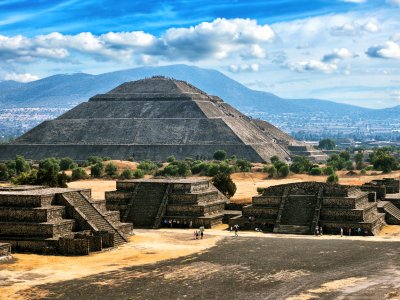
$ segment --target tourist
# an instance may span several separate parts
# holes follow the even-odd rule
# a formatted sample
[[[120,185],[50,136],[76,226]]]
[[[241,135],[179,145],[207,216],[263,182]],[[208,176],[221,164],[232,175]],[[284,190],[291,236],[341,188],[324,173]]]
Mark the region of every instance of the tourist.
[[[323,230],[322,225],[319,230],[320,235],[322,236],[323,234]]]
[[[319,228],[320,227],[316,226],[315,231],[315,235],[318,236],[319,232]]]
[[[193,223],[191,219],[189,223],[189,228],[192,228],[193,227]]]
[[[193,238],[196,239],[197,233],[196,229],[193,234]]]
[[[340,234],[342,238],[343,236],[343,228],[341,226],[340,230]]]
[[[348,233],[349,236],[351,236],[351,228],[349,228]]]
[[[200,229],[200,235],[201,239],[203,239],[204,231],[204,226],[201,226]]]
[[[362,231],[360,227],[357,229],[357,232],[360,237],[362,235]]]
[[[235,233],[235,237],[238,237],[238,230],[239,226],[237,225],[234,226]]]

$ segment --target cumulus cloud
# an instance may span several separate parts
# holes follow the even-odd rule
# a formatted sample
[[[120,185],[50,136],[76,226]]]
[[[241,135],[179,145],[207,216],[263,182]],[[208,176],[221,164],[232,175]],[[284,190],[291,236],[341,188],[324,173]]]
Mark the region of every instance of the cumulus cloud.
[[[364,3],[368,1],[366,0],[342,0],[342,2],[357,3]]]
[[[97,36],[89,32],[84,32],[74,35],[66,35],[56,32],[31,38],[25,37],[21,35],[8,37],[0,35],[0,59],[11,61],[22,61],[40,59],[56,60],[69,58],[73,52],[89,56],[97,60],[110,60],[131,61],[133,57],[137,60],[143,57],[145,62],[150,61],[149,56],[165,58],[183,59],[192,61],[213,58],[220,59],[235,56],[246,58],[264,58],[266,54],[266,44],[274,39],[275,35],[272,29],[267,25],[259,25],[256,20],[246,19],[228,19],[218,18],[211,22],[204,22],[188,28],[172,28],[166,31],[164,35],[158,37],[142,31],[124,32],[110,32]]]
[[[39,79],[39,77],[28,73],[21,74],[13,73],[9,73],[4,76],[4,80],[11,80],[25,83],[28,82],[34,81]]]
[[[229,67],[229,71],[233,73],[246,72],[258,72],[259,70],[259,64],[255,64],[256,63],[252,64],[231,64]]]
[[[361,23],[361,24],[357,22],[345,23],[341,25],[334,26],[332,27],[330,32],[332,35],[341,36],[358,35],[362,33],[375,33],[379,31],[379,27],[377,23],[372,21],[367,21],[369,22]]]
[[[337,66],[336,64],[326,63],[316,60],[308,60],[306,61],[302,61],[295,64],[293,64],[289,66],[291,70],[299,72],[314,71],[326,73],[331,73],[337,70]]]
[[[351,58],[355,56],[352,52],[345,48],[341,48],[339,49],[334,49],[331,53],[324,55],[324,57],[322,59],[323,62],[332,62],[337,63],[341,60],[348,58]]]
[[[366,54],[370,57],[374,58],[395,59],[400,58],[400,45],[393,41],[388,41],[382,44],[375,45],[367,49]]]

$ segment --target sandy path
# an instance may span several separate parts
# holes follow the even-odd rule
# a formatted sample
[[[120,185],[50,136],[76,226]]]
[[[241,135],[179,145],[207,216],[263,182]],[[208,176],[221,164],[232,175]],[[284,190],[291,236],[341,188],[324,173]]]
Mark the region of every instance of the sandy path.
[[[75,279],[104,272],[116,270],[126,267],[155,263],[163,260],[176,258],[189,255],[195,253],[199,253],[214,246],[223,236],[208,236],[201,241],[192,239],[192,231],[186,231],[176,230],[172,231],[146,230],[135,230],[136,235],[130,238],[130,242],[113,250],[99,253],[94,253],[88,256],[73,257],[57,256],[48,256],[32,254],[14,254],[13,256],[17,261],[12,264],[0,264],[0,299],[24,299],[16,293],[23,290],[45,283],[51,283]]]

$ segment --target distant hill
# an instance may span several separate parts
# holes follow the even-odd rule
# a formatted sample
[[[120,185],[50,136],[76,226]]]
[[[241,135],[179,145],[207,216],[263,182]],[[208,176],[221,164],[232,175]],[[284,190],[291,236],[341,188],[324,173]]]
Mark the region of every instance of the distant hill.
[[[271,93],[252,90],[226,76],[219,71],[184,65],[172,65],[160,67],[143,67],[96,75],[84,74],[56,75],[28,83],[19,83],[11,81],[0,82],[0,108],[21,107],[70,107],[88,99],[95,94],[107,92],[123,82],[135,80],[156,75],[162,75],[186,81],[198,87],[206,92],[220,97],[230,104],[244,111],[250,111],[265,112],[270,114],[291,113],[307,113],[318,112],[341,115],[346,114],[354,116],[359,115],[375,115],[383,118],[389,113],[395,115],[400,111],[400,107],[381,110],[375,110],[323,100],[309,99],[290,100],[281,98]]]

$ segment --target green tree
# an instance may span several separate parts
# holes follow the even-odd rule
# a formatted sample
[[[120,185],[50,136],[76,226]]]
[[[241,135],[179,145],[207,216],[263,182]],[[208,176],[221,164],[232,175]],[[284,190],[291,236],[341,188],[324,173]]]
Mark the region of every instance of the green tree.
[[[124,169],[121,174],[120,177],[120,178],[125,179],[132,179],[133,177],[133,171],[130,169]]]
[[[7,165],[4,163],[0,163],[0,181],[5,181],[9,180],[10,176],[9,174]]]
[[[395,169],[397,164],[396,160],[390,153],[388,149],[382,148],[381,149],[375,150],[370,156],[371,162],[373,163],[374,169],[379,170],[380,170],[384,173],[389,173],[394,169]]]
[[[272,178],[276,177],[277,173],[277,170],[275,166],[273,165],[269,166],[268,168],[268,166],[264,168],[264,171],[268,174],[268,178]]]
[[[175,155],[174,157],[173,155],[168,157],[167,158],[167,162],[171,162],[169,163],[176,161]]]
[[[288,176],[290,171],[289,166],[286,164],[283,165],[282,164],[278,170],[278,173],[277,173],[279,177],[284,178]]]
[[[301,173],[308,173],[310,169],[311,169],[313,165],[312,164],[306,157],[300,156],[296,156],[293,160],[293,162],[290,166],[290,171],[291,171],[298,174]]]
[[[270,159],[271,163],[274,164],[279,161],[280,161],[280,158],[277,156],[272,156]]]
[[[215,160],[219,160],[220,161],[225,160],[227,155],[226,151],[222,150],[218,150],[214,152],[213,157]]]
[[[310,175],[314,176],[318,176],[322,174],[322,169],[318,167],[313,167],[310,171]]]
[[[324,139],[319,141],[318,149],[329,150],[333,150],[336,146],[335,142],[334,140],[327,138],[329,139]]]
[[[62,186],[66,185],[66,183],[63,184],[63,179],[65,179],[58,175],[60,171],[59,160],[58,160],[54,158],[48,158],[39,162],[39,168],[37,174],[37,184],[52,187],[57,187],[61,185]]]
[[[76,181],[78,180],[87,179],[89,177],[84,168],[80,167],[77,167],[72,170],[72,180]]]
[[[364,168],[364,156],[363,152],[360,151],[356,153],[354,157],[354,162],[355,160],[357,170],[360,170]]]
[[[236,162],[236,166],[238,167],[241,172],[250,172],[252,167],[252,163],[247,160],[243,159],[238,159]]]
[[[118,169],[116,165],[113,163],[111,162],[107,164],[105,168],[105,171],[107,175],[112,177],[113,176],[119,175],[118,174]]]
[[[350,159],[350,153],[347,151],[341,151],[339,154],[340,157],[345,161],[349,161]]]
[[[144,178],[145,174],[145,172],[143,170],[139,169],[135,170],[133,173],[133,177],[137,179],[142,178]]]
[[[63,171],[72,169],[74,165],[74,161],[72,159],[68,157],[65,157],[61,159],[59,164],[60,166],[60,170]]]
[[[323,174],[326,175],[330,175],[334,173],[335,173],[335,169],[330,166],[328,166],[323,169]]]
[[[334,173],[330,175],[327,178],[327,183],[335,184],[338,183],[339,179],[336,173]]]
[[[103,158],[99,156],[89,156],[87,160],[89,165],[94,165],[98,163],[103,163]]]
[[[18,175],[22,173],[25,173],[30,171],[30,167],[28,163],[26,161],[23,156],[16,156],[15,161],[15,166],[16,174]]]
[[[96,178],[100,178],[103,174],[104,170],[104,166],[102,162],[99,162],[94,165],[91,166],[91,176]]]
[[[236,190],[236,185],[231,178],[229,174],[221,173],[217,173],[212,179],[212,184],[223,194],[228,198],[230,198],[235,194]]]
[[[157,164],[149,160],[145,160],[145,161],[140,162],[137,168],[142,170],[147,174],[151,174],[155,172],[158,168]]]

